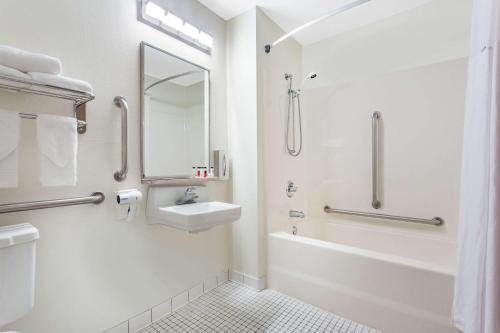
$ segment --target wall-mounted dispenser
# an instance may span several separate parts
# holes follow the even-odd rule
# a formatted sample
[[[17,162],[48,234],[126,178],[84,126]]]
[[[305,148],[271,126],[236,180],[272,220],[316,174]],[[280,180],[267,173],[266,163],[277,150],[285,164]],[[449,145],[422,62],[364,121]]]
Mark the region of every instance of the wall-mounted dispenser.
[[[132,221],[138,214],[139,209],[142,198],[142,194],[139,190],[135,189],[129,189],[127,190],[123,190],[115,192],[117,204],[119,205],[118,210],[119,208],[118,218],[123,219],[121,218],[126,218],[127,221]]]
[[[221,180],[225,180],[229,179],[229,162],[226,154],[225,151],[221,150],[214,150],[214,176],[219,179]]]

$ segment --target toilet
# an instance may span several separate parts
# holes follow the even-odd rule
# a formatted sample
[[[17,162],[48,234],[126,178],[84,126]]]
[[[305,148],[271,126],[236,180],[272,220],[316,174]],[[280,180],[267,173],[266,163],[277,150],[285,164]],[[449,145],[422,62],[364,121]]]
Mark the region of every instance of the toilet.
[[[34,304],[35,261],[36,259],[36,242],[39,237],[39,231],[33,226],[27,223],[0,227],[0,296],[0,332],[2,332],[2,327],[19,319],[25,315],[33,308]],[[16,333],[14,332],[3,332],[5,333]]]

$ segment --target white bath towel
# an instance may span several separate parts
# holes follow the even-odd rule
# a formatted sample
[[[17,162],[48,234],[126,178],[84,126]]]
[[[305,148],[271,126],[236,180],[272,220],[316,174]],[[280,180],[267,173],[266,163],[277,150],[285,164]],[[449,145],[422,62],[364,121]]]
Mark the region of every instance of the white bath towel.
[[[31,72],[27,74],[29,74],[33,80],[43,83],[56,86],[78,91],[82,92],[91,93],[93,92],[93,88],[89,83],[85,81],[67,77],[63,76],[37,72]]]
[[[27,80],[31,80],[31,77],[27,74],[21,72],[15,69],[8,67],[0,65],[0,75],[3,75],[8,76],[15,79]],[[13,86],[17,88],[29,88],[30,84],[12,81],[10,80],[2,80],[0,77],[0,85],[3,84],[8,84],[9,86]]]
[[[62,65],[59,59],[47,55],[29,52],[5,45],[0,45],[0,65],[16,69],[22,72],[40,72],[54,74],[60,74],[62,71]]]
[[[44,186],[75,186],[77,182],[77,154],[78,150],[77,129],[77,122],[76,118],[50,115],[39,115],[37,121],[37,136],[38,146],[41,153],[40,160],[39,181]]]
[[[18,113],[0,110],[0,187],[8,188],[17,187],[18,179],[18,152],[20,123],[20,118]]]

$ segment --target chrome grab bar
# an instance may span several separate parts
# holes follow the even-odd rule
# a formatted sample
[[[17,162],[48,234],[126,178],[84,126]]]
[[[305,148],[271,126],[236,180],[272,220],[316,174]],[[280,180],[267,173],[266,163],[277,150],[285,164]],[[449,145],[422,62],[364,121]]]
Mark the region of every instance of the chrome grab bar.
[[[87,197],[71,198],[50,200],[38,201],[26,202],[7,204],[0,204],[0,214],[3,213],[18,212],[22,211],[42,209],[49,208],[67,206],[86,204],[98,204],[102,203],[105,199],[104,194],[100,192],[96,192],[91,194],[92,195]]]
[[[376,209],[381,208],[381,202],[379,198],[379,120],[381,116],[379,111],[375,111],[372,116],[372,207]]]
[[[330,208],[328,205],[324,207],[324,213],[332,213],[365,217],[375,218],[405,222],[417,223],[421,224],[432,225],[438,226],[443,224],[444,220],[440,217],[436,217],[432,219],[428,219],[408,217],[382,214],[365,212],[354,211],[337,209]]]
[[[117,95],[114,99],[114,104],[121,109],[121,141],[122,147],[121,166],[121,170],[114,172],[114,179],[119,182],[125,180],[127,176],[128,168],[127,156],[128,146],[128,130],[127,128],[128,106],[127,102],[125,98]]]

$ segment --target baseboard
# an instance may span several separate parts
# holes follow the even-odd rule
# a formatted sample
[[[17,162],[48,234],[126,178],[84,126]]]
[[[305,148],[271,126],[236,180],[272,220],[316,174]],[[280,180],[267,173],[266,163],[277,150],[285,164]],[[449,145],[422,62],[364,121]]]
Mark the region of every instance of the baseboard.
[[[203,294],[228,281],[229,277],[228,270],[223,270],[216,275],[205,279],[191,288],[187,289],[180,293],[172,297],[165,300],[161,303],[157,304],[142,312],[124,321],[110,329],[105,331],[104,333],[134,333],[167,315],[188,304]]]
[[[259,291],[264,290],[266,287],[266,278],[265,276],[258,278],[251,276],[235,270],[230,270],[229,273],[229,280],[243,284],[249,287]]]

